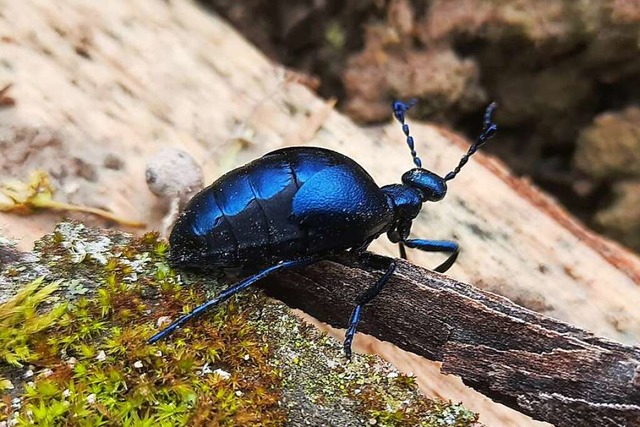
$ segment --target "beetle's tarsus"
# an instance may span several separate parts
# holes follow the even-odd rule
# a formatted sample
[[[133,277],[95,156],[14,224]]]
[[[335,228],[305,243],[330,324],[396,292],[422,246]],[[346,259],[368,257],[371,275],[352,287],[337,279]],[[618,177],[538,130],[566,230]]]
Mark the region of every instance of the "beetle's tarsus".
[[[345,339],[344,346],[344,353],[346,358],[350,363],[352,360],[352,353],[351,346],[352,342],[351,341],[347,342]]]

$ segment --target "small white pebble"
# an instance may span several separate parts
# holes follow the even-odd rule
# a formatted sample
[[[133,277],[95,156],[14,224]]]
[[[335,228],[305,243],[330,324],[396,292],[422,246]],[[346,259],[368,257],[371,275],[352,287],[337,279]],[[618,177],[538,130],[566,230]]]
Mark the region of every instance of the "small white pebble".
[[[51,376],[52,374],[53,376],[53,371],[51,369],[47,368],[42,371],[42,375],[46,378]]]
[[[221,369],[217,369],[213,371],[213,373],[219,375],[221,378],[226,379],[230,378],[231,374]]]
[[[86,400],[88,404],[94,404],[96,401],[96,394],[92,393],[86,397]]]
[[[8,426],[6,421],[1,421],[0,423],[0,427],[6,427]]]
[[[96,357],[96,360],[101,362],[102,361],[106,360],[106,356],[107,358],[105,351],[101,350]]]
[[[11,404],[12,408],[18,410],[16,409],[20,409],[21,405],[21,399],[17,397],[13,399],[12,398]]]
[[[163,354],[159,349],[155,354],[156,357],[162,357]]]
[[[207,375],[213,373],[213,370],[209,367],[209,363],[207,362],[202,368],[200,374],[202,376]]]
[[[33,376],[34,374],[33,370],[32,369],[28,369],[24,374],[23,377],[25,378],[29,378]]]
[[[146,180],[150,191],[159,197],[166,197],[179,196],[199,191],[203,186],[203,172],[201,167],[189,153],[174,147],[165,147],[148,160],[146,168]]]
[[[77,362],[77,359],[74,357],[70,357],[66,362],[68,366],[72,369],[74,368]]]
[[[139,360],[135,362],[134,362],[133,366],[135,367],[133,368],[139,369],[143,368],[143,363]]]
[[[65,389],[62,394],[62,395],[64,398],[68,398],[71,394],[70,390],[69,389]]]
[[[377,420],[373,418],[369,419],[368,423],[371,425],[375,425],[377,424]]]
[[[248,361],[250,358],[249,354],[245,354],[243,358],[245,361]]]
[[[400,375],[396,372],[391,372],[387,374],[387,378],[396,378]]]
[[[237,397],[241,397],[243,394],[243,392],[239,390],[238,389],[235,393],[235,394]]]
[[[156,322],[156,326],[157,328],[161,328],[165,325],[167,325],[171,323],[171,317],[167,316],[162,316],[158,318]]]

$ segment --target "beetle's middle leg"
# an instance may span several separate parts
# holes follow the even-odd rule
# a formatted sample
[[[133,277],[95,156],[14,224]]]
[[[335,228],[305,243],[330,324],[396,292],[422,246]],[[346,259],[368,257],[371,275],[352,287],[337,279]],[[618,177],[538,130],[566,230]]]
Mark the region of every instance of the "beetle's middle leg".
[[[400,243],[400,244],[404,243],[407,247],[421,250],[429,252],[446,252],[450,254],[448,258],[444,262],[434,269],[435,272],[444,273],[449,269],[457,259],[459,251],[459,247],[456,242],[445,240],[435,240],[413,239],[407,239]]]
[[[147,341],[148,344],[152,344],[164,338],[181,326],[192,319],[198,317],[211,308],[220,303],[225,301],[235,294],[245,289],[256,282],[267,276],[280,270],[289,269],[305,266],[319,261],[322,258],[318,256],[311,256],[282,262],[264,269],[221,292],[218,296],[202,304],[189,313],[181,317],[172,323],[166,328],[156,334]]]
[[[352,312],[350,318],[349,325],[345,334],[344,348],[345,354],[348,359],[351,359],[351,347],[355,334],[357,326],[361,316],[362,307],[378,295],[387,283],[396,268],[396,261],[392,259],[388,261],[387,269],[383,276],[379,278],[375,284],[360,294],[356,300],[356,306]],[[372,264],[373,259],[375,255],[367,254],[364,259],[368,264]],[[377,257],[375,258],[384,259],[381,257]]]

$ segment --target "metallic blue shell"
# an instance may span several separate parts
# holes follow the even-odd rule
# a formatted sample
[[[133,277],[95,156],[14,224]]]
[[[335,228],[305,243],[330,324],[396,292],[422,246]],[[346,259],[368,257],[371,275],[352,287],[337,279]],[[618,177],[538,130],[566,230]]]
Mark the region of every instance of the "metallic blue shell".
[[[331,150],[309,147],[293,147],[274,151],[246,165],[229,172],[192,198],[175,224],[170,236],[171,258],[175,265],[204,269],[215,268],[254,270],[283,261],[303,256],[362,247],[390,228],[394,219],[393,202],[377,185],[368,173],[352,159]]]

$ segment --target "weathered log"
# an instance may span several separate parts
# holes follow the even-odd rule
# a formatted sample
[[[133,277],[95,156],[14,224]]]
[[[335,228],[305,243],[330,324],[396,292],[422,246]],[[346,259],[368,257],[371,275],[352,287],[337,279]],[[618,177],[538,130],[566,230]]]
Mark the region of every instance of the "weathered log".
[[[396,344],[403,349],[442,363],[442,372],[460,376],[466,384],[497,401],[540,420],[548,421],[559,426],[594,425],[603,426],[640,425],[640,347],[628,346],[595,336],[586,331],[521,307],[504,298],[403,261],[398,261],[398,268],[387,286],[375,300],[365,307],[359,331]],[[323,262],[303,270],[281,273],[266,282],[267,293],[334,326],[345,327],[357,295],[372,284],[380,273],[363,267],[362,263],[344,255],[335,262]]]

